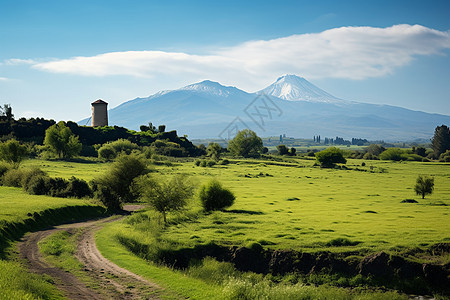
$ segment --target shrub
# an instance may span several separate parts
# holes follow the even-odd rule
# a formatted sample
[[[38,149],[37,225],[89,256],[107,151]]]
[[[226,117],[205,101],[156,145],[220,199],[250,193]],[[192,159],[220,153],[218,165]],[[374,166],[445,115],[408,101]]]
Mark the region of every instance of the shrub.
[[[150,171],[147,165],[147,161],[143,157],[136,154],[129,155],[120,155],[112,165],[106,174],[100,178],[93,179],[92,188],[96,197],[109,208],[115,210],[120,208],[120,204],[116,202],[129,202],[137,199],[138,195],[131,188],[134,180],[138,177],[146,174]],[[107,200],[110,195],[112,197],[111,201]]]
[[[381,153],[379,157],[380,157],[381,160],[389,160],[396,161],[407,160],[408,155],[401,149],[397,148],[389,148]]]
[[[216,162],[212,160],[208,160],[207,163],[206,163],[208,167],[212,167],[217,164],[216,163]]]
[[[21,185],[23,173],[22,169],[9,169],[3,176],[3,185],[13,187],[22,187],[22,183]]]
[[[343,151],[338,148],[334,147],[331,147],[326,149],[315,154],[317,160],[321,166],[322,167],[326,168],[330,168],[334,167],[336,163],[341,163],[345,164],[346,160],[343,156]]]
[[[112,160],[117,156],[117,154],[113,147],[112,147],[108,145],[104,145],[106,146],[102,146],[98,151],[98,157],[107,161]]]
[[[371,153],[368,152],[364,154],[363,159],[368,160],[378,160],[378,157],[375,155]]]
[[[13,167],[10,164],[2,162],[1,164],[0,162],[0,178],[9,170]]]
[[[28,153],[28,149],[26,145],[22,145],[17,141],[14,139],[12,139],[5,142],[1,143],[0,144],[0,159],[12,164],[13,166],[17,168],[23,160],[27,157]]]
[[[230,190],[223,187],[217,180],[213,179],[206,184],[202,186],[199,193],[199,197],[203,207],[207,211],[218,210],[222,210],[233,205],[235,198],[234,194]]]
[[[45,195],[49,193],[51,187],[50,182],[50,178],[46,176],[35,176],[30,180],[24,188],[27,193],[34,195]]]
[[[206,167],[207,165],[206,160],[202,160],[200,163],[201,168],[202,167]]]
[[[197,166],[199,166],[201,162],[200,160],[195,160],[194,164]]]
[[[93,195],[92,194],[92,192],[87,182],[81,179],[75,178],[73,175],[69,180],[69,182],[65,191],[66,192],[66,196],[70,197],[81,198],[89,196]]]
[[[228,159],[224,159],[219,163],[222,165],[228,165],[230,163]]]
[[[447,152],[441,154],[439,157],[439,161],[444,162],[450,162],[450,150],[445,151]]]
[[[106,160],[112,160],[116,158],[118,154],[125,154],[129,155],[130,154],[135,150],[139,150],[139,146],[126,139],[118,139],[118,140],[111,142],[110,142],[103,144],[103,146],[99,148],[98,153],[98,157],[103,159]]]
[[[92,188],[94,197],[98,200],[106,207],[110,210],[115,211],[117,211],[121,209],[121,207],[122,203],[120,198],[117,194],[113,192],[106,186],[93,182],[92,184]]]

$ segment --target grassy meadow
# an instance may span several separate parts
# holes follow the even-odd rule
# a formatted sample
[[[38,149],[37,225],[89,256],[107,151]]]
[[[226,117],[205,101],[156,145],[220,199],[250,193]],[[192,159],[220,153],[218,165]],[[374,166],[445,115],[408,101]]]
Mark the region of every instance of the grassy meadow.
[[[171,167],[159,167],[159,176],[166,177],[178,173],[189,174],[198,185],[214,177],[232,190],[236,196],[235,204],[227,211],[208,214],[193,222],[185,222],[165,229],[168,239],[188,245],[213,241],[220,244],[231,245],[242,245],[255,241],[272,248],[281,249],[347,251],[348,247],[327,246],[327,243],[337,238],[345,238],[359,243],[352,248],[375,251],[393,249],[397,247],[420,247],[439,242],[450,241],[450,203],[450,164],[433,163],[366,161],[365,167],[361,166],[362,160],[350,160],[346,165],[353,170],[323,169],[312,167],[313,161],[298,160],[294,163],[284,165],[277,163],[246,160],[229,165],[210,168],[194,167],[190,162]],[[424,199],[415,195],[413,188],[416,177],[420,174],[435,176],[435,192]],[[400,203],[406,199],[415,199],[419,203]]]
[[[30,195],[25,192],[20,188],[0,186],[0,243],[1,247],[0,252],[2,259],[0,259],[0,299],[22,300],[27,299],[63,299],[63,295],[53,286],[51,277],[28,273],[25,267],[21,264],[19,259],[10,246],[14,246],[14,239],[18,238],[26,231],[32,230],[35,226],[40,227],[63,222],[72,218],[82,219],[90,214],[96,214],[98,206],[94,206],[92,211],[89,210],[93,203],[87,200]],[[35,213],[40,214],[45,220],[35,219]]]
[[[195,166],[193,160],[186,159],[152,166],[155,171],[151,175],[160,180],[165,180],[176,174],[188,175],[192,183],[198,187],[215,177],[236,195],[235,204],[227,210],[208,213],[203,212],[196,196],[184,212],[168,214],[168,226],[162,226],[160,215],[150,210],[136,214],[123,221],[109,224],[97,234],[98,247],[105,256],[121,266],[152,280],[169,290],[164,297],[173,298],[209,299],[220,294],[223,299],[272,298],[277,295],[279,299],[403,299],[398,293],[360,290],[350,290],[327,286],[314,287],[298,281],[294,283],[281,279],[277,284],[260,274],[239,273],[226,263],[207,261],[186,271],[178,271],[146,261],[132,253],[120,241],[125,238],[152,249],[191,247],[212,242],[227,246],[246,246],[256,242],[269,249],[290,249],[307,252],[326,251],[364,255],[380,250],[409,257],[409,250],[419,248],[424,249],[436,243],[450,241],[450,164],[434,162],[399,162],[356,160],[349,159],[344,169],[322,169],[314,165],[313,159],[288,157],[282,159],[268,160],[246,159],[238,160],[230,159],[230,164],[211,167]],[[87,200],[28,195],[19,188],[0,187],[0,225],[23,221],[31,213],[71,205],[91,205]],[[38,167],[53,177],[69,178],[74,176],[88,181],[103,174],[111,164],[94,161],[47,161],[35,159],[24,161],[24,167]],[[413,188],[418,175],[426,175],[435,177],[435,191],[424,199],[416,195]],[[449,255],[440,257],[410,256],[411,260],[449,263]],[[30,277],[44,286],[39,288],[44,294],[57,295],[45,279]],[[34,298],[43,296],[24,287],[17,289]],[[419,203],[401,203],[406,199],[414,199]],[[8,278],[0,279],[0,286],[5,285]],[[5,264],[16,264],[11,261],[0,261]],[[335,241],[347,241],[346,246]]]
[[[192,162],[176,163],[171,166],[157,166],[154,176],[164,180],[175,174],[187,174],[197,187],[214,177],[236,194],[235,204],[226,211],[203,214],[198,200],[194,199],[186,212],[169,214],[169,225],[161,226],[161,216],[151,211],[141,213],[133,216],[121,223],[110,225],[98,233],[99,248],[104,255],[124,267],[131,268],[142,275],[157,278],[157,282],[193,299],[208,299],[207,295],[221,287],[221,295],[226,299],[276,298],[281,299],[394,299],[402,296],[374,291],[351,292],[326,285],[305,295],[306,284],[337,284],[330,281],[336,280],[338,285],[364,286],[358,277],[349,279],[335,278],[310,278],[303,282],[297,278],[293,283],[286,279],[276,279],[279,285],[257,274],[241,274],[224,263],[206,261],[185,271],[184,281],[178,280],[179,270],[174,277],[154,274],[167,272],[167,268],[146,263],[130,253],[124,245],[133,246],[135,252],[150,260],[159,250],[183,248],[213,242],[220,245],[248,246],[256,242],[266,248],[279,249],[291,249],[308,252],[325,251],[345,253],[362,256],[382,250],[420,262],[449,263],[449,255],[436,257],[414,255],[413,249],[424,249],[436,243],[450,241],[450,173],[449,164],[414,162],[397,162],[348,160],[347,169],[323,169],[313,166],[315,161],[290,158],[282,162],[251,160],[234,160],[230,165],[217,165],[211,168],[197,167]],[[435,192],[424,199],[415,195],[413,188],[418,174],[435,176]],[[186,281],[200,279],[208,283],[211,288],[186,288]],[[147,268],[158,268],[153,274],[142,270]],[[343,246],[335,241],[345,239],[349,245]],[[406,199],[413,199],[419,203],[401,203]],[[124,256],[117,257],[118,248]],[[254,294],[256,290],[264,290],[259,294]],[[194,282],[187,286],[197,286]]]

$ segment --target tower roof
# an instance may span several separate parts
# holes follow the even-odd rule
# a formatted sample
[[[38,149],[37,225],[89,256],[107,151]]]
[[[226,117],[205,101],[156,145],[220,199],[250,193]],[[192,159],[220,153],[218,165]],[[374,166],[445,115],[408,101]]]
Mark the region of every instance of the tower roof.
[[[101,99],[99,99],[91,103],[91,105],[100,104],[109,104]]]

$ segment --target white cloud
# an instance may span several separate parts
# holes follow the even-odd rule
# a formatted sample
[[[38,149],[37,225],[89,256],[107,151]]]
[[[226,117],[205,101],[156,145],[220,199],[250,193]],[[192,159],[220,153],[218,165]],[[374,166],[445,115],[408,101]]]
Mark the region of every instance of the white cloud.
[[[9,79],[5,77],[0,77],[0,81],[8,81]]]
[[[9,59],[4,61],[4,64],[7,65],[22,65],[27,64],[32,65],[38,63],[34,60],[30,59],[22,59],[12,58],[14,59]]]
[[[269,40],[250,41],[233,47],[217,50],[206,55],[195,55],[183,53],[156,51],[132,51],[107,53],[89,57],[77,57],[46,62],[34,63],[33,67],[44,71],[89,76],[125,75],[140,77],[151,77],[165,75],[180,77],[192,77],[218,80],[224,83],[236,83],[243,80],[247,83],[270,79],[285,73],[292,73],[311,78],[321,78],[328,77],[354,79],[361,79],[384,76],[393,73],[395,69],[407,65],[417,56],[442,54],[450,48],[450,31],[440,31],[417,25],[407,25],[403,24],[385,28],[363,27],[343,27],[328,30],[318,33],[295,35]]]

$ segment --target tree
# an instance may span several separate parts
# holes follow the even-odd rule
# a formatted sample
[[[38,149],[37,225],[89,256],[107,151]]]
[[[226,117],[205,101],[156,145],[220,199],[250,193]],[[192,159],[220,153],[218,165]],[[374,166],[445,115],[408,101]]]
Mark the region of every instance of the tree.
[[[431,146],[434,152],[435,159],[436,158],[437,158],[443,153],[447,150],[450,150],[450,128],[445,125],[440,126],[436,127],[434,135],[431,142]]]
[[[213,179],[201,187],[199,194],[199,197],[203,207],[207,211],[218,210],[222,210],[233,205],[235,198],[234,194],[226,188],[224,188],[217,180]]]
[[[296,148],[292,147],[291,148],[289,151],[289,155],[294,156],[296,156]]]
[[[228,145],[228,149],[233,155],[247,157],[258,157],[263,149],[263,144],[261,138],[257,136],[255,132],[248,129],[243,130],[238,132],[238,134],[230,141]]]
[[[416,180],[416,184],[414,188],[415,191],[417,195],[421,195],[423,200],[427,194],[432,194],[432,193],[434,189],[434,178],[425,176],[419,175]]]
[[[159,125],[158,128],[158,132],[161,133],[165,132],[166,126],[167,125]]]
[[[62,159],[70,158],[79,154],[82,148],[82,145],[79,141],[78,137],[73,134],[71,130],[67,127],[63,121],[62,121],[49,127],[45,132],[44,145],[48,146],[52,152],[55,152],[59,158],[64,158]]]
[[[376,144],[371,144],[366,148],[366,152],[372,155],[377,156],[381,154],[382,152],[386,150],[383,146]]]
[[[285,155],[289,154],[288,148],[284,145],[283,144],[279,145],[276,147],[279,155]]]
[[[219,161],[220,159],[222,148],[218,143],[209,143],[208,147],[206,148],[207,156],[210,157],[216,161]]]
[[[1,116],[2,116],[8,121],[12,121],[14,117],[14,115],[12,113],[12,109],[11,105],[7,104],[4,104],[3,107],[0,107],[0,112]]]
[[[185,176],[181,175],[175,175],[171,180],[164,182],[160,182],[149,176],[141,177],[137,184],[142,198],[152,206],[157,211],[163,215],[164,224],[167,222],[166,216],[168,212],[180,210],[186,206],[187,200],[193,196],[194,192],[194,187],[190,184]]]
[[[343,151],[338,148],[334,147],[330,147],[315,154],[317,160],[321,166],[322,167],[326,168],[330,168],[334,167],[336,163],[341,163],[345,164],[346,160],[343,156]]]
[[[7,141],[6,142],[0,143],[0,159],[12,164],[16,169],[20,164],[26,157],[28,154],[28,150],[26,146],[25,145],[21,145],[17,140],[13,139]]]
[[[104,205],[111,209],[116,210],[120,209],[121,203],[132,201],[139,197],[133,188],[133,184],[137,177],[147,174],[150,171],[144,158],[136,154],[126,155],[123,154],[118,156],[115,162],[111,166],[109,170],[102,177],[94,179],[92,182],[94,194],[98,199],[102,201]]]

